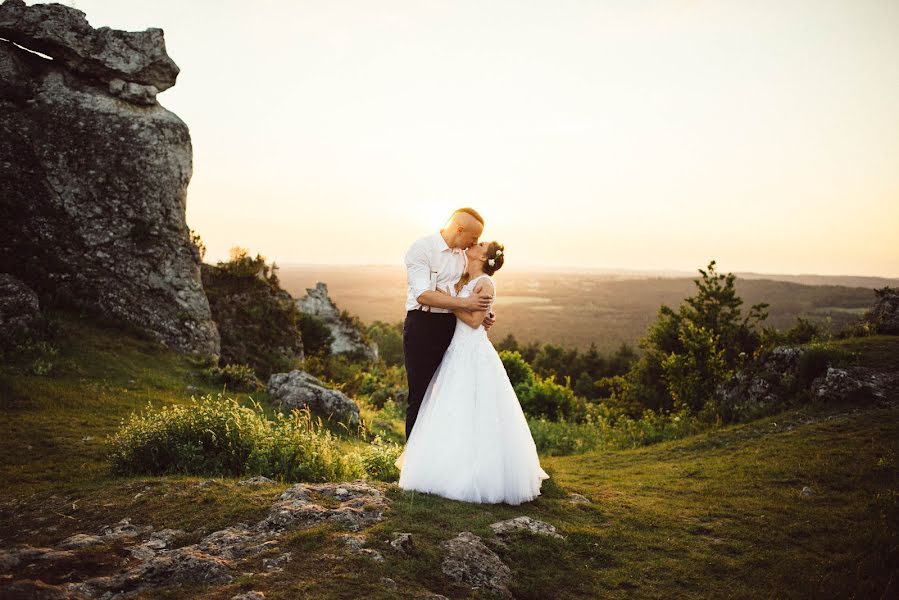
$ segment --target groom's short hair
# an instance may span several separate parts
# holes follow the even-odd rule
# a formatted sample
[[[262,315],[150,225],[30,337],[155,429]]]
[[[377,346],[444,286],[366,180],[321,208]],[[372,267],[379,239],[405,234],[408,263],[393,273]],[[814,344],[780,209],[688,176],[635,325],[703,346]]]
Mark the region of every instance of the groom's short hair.
[[[464,207],[455,210],[452,214],[450,218],[452,219],[453,216],[458,213],[464,213],[468,214],[474,218],[482,225],[484,225],[484,220],[482,216],[474,209],[469,207]]]

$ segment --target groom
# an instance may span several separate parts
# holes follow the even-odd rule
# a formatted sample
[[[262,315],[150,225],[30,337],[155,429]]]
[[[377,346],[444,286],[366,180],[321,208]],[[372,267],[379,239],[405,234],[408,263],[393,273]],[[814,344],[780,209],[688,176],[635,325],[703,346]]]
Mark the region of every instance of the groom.
[[[453,309],[476,311],[489,309],[492,297],[478,285],[468,298],[458,298],[437,290],[448,290],[455,285],[464,272],[467,263],[465,250],[478,242],[484,226],[484,220],[478,212],[471,208],[460,208],[452,214],[447,225],[438,232],[416,240],[405,255],[408,282],[406,305],[407,314],[404,322],[403,343],[408,385],[408,401],[405,430],[407,440],[412,430],[429,383],[451,341],[456,325]],[[494,321],[492,313],[484,319],[484,327],[488,330]]]

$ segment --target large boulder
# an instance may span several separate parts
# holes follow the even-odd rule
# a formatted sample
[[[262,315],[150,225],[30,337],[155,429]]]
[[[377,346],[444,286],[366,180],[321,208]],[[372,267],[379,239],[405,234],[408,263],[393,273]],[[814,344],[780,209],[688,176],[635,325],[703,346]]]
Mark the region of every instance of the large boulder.
[[[324,383],[308,373],[300,370],[293,370],[289,372],[273,374],[268,380],[266,391],[275,401],[279,407],[288,409],[308,407],[312,413],[337,419],[350,426],[358,426],[360,422],[359,410],[355,402],[339,391],[327,388]]]
[[[126,32],[103,27],[95,29],[88,23],[84,12],[58,3],[27,5],[21,0],[6,0],[0,7],[0,36],[27,48],[48,55],[70,72],[105,84],[112,94],[143,104],[154,104],[156,94],[175,85],[179,69],[166,52],[163,29],[150,28],[140,32]]]
[[[358,322],[345,312],[341,311],[329,296],[326,284],[319,281],[314,288],[307,288],[305,296],[295,302],[300,310],[321,320],[328,326],[333,338],[331,349],[331,354],[345,354],[361,357],[366,360],[373,361],[378,360],[378,349],[377,344],[367,338]]]
[[[192,147],[187,124],[130,84],[163,89],[173,84],[178,69],[166,55],[161,30],[133,33],[89,27],[82,12],[60,4],[26,6],[20,0],[8,0],[0,6],[0,37],[11,41],[0,40],[0,198],[0,271],[15,275],[38,293],[42,306],[70,305],[133,323],[149,331],[158,341],[181,351],[218,358],[219,337],[200,278],[200,257],[185,220],[186,194],[192,171]],[[53,61],[18,47],[13,43],[53,56]]]

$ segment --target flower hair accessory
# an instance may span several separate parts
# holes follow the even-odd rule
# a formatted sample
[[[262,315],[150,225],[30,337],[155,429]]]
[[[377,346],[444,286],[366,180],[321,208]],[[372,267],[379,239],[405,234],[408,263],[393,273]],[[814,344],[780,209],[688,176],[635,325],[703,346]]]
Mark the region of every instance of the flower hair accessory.
[[[496,266],[495,265],[495,259],[492,258],[487,261],[487,262],[490,267]]]

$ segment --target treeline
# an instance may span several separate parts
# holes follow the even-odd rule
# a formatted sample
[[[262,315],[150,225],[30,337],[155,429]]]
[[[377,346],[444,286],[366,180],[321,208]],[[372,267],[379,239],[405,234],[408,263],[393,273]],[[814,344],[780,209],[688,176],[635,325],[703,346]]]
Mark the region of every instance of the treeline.
[[[534,373],[545,378],[550,376],[557,383],[564,384],[571,388],[576,395],[593,400],[607,396],[608,388],[601,379],[626,373],[637,358],[636,350],[623,341],[618,349],[608,357],[604,356],[599,352],[595,343],[591,343],[589,349],[581,353],[577,348],[567,349],[559,345],[549,343],[542,345],[537,341],[521,346],[513,334],[509,334],[494,347],[501,353],[518,353],[522,360],[528,364]]]

